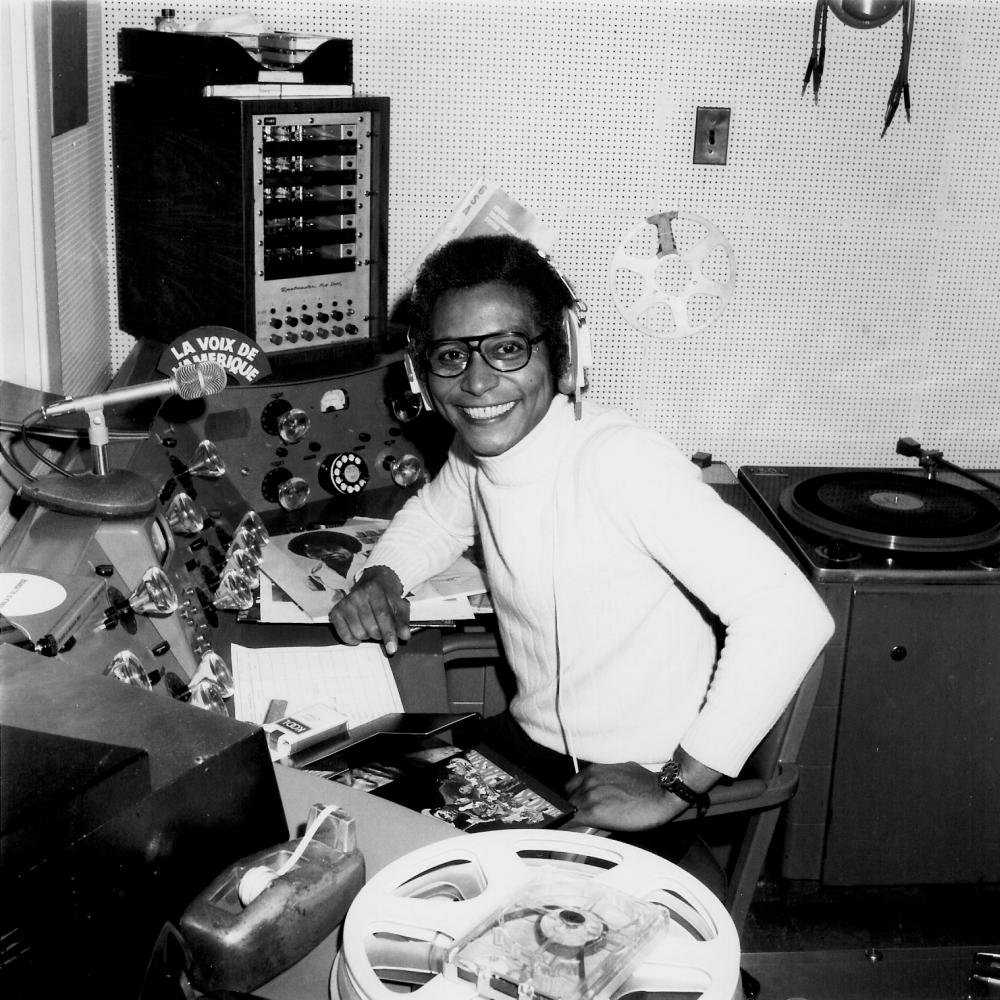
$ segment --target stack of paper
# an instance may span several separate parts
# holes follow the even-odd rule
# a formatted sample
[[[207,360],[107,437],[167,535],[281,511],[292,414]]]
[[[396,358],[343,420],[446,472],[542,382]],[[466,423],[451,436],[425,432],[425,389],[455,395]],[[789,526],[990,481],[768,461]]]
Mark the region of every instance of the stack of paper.
[[[315,647],[297,647],[253,649],[233,644],[231,653],[235,685],[234,706],[236,719],[263,725],[270,703],[275,700],[288,702],[285,715],[293,715],[319,703],[329,706],[347,718],[349,726],[357,726],[386,714],[403,711],[400,695],[388,660],[378,644],[364,643],[354,647],[334,645]]]

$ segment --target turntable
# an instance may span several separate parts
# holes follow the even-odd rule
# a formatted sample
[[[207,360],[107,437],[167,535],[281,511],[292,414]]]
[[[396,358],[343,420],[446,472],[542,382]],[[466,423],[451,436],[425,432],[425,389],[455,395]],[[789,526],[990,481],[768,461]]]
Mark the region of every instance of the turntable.
[[[810,571],[817,579],[854,579],[866,574],[922,577],[930,570],[949,579],[974,579],[991,573],[1000,575],[1000,492],[991,495],[987,487],[948,470],[930,479],[919,470],[851,469],[751,466],[740,469],[739,478]],[[1000,471],[973,474],[1000,491]]]
[[[822,680],[799,754],[800,785],[786,812],[782,874],[791,880],[818,880],[827,886],[1000,882],[1000,850],[981,824],[982,816],[994,814],[1000,795],[1000,743],[995,738],[995,720],[1000,717],[1000,471],[967,472],[905,438],[896,451],[920,460],[912,469],[847,469],[804,467],[742,467],[737,477],[785,541],[834,616],[837,630],[824,652]]]

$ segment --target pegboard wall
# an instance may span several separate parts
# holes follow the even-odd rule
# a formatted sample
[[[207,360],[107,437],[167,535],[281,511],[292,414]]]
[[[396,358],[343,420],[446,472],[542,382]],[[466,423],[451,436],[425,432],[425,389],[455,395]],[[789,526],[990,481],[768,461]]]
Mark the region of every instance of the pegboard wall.
[[[51,138],[53,208],[60,331],[60,387],[69,393],[78,394],[106,386],[112,375],[106,308],[109,286],[108,252],[103,232],[109,197],[105,184],[104,116],[106,108],[103,67],[101,63],[102,37],[100,18],[92,11],[87,20],[88,73],[87,78],[87,123]]]
[[[801,87],[812,44],[813,0],[632,0],[628,2],[351,0],[283,0],[254,8],[232,3],[175,4],[182,22],[249,10],[270,28],[353,36],[357,92],[391,98],[389,300],[404,293],[402,273],[478,176],[490,178],[559,233],[553,255],[588,304],[595,354],[592,397],[627,410],[689,452],[705,450],[729,464],[893,465],[896,438],[908,434],[967,468],[1000,468],[1000,330],[1000,155],[1000,37],[991,0],[918,0],[910,65],[911,123],[900,108],[885,138],[880,138],[886,101],[900,59],[901,17],[878,29],[854,30],[829,16],[825,70],[818,103]],[[706,331],[684,338],[649,336],[626,324],[613,298],[608,265],[630,229],[655,212],[688,211],[713,222],[733,249],[736,289],[724,313]],[[699,105],[731,109],[728,160],[725,166],[692,164],[695,115]],[[116,77],[116,36],[120,26],[151,26],[161,4],[105,0],[102,6],[107,90]],[[115,333],[111,360],[120,365],[133,340]]]

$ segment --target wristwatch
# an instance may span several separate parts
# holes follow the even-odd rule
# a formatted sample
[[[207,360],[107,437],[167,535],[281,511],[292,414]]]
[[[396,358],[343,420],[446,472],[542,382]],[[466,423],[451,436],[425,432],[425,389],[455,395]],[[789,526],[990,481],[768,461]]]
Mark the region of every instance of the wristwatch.
[[[697,792],[685,783],[680,776],[680,766],[675,760],[669,759],[661,768],[658,778],[659,785],[664,790],[672,793],[689,804],[695,806],[698,816],[703,815],[710,805],[709,795],[705,792]]]

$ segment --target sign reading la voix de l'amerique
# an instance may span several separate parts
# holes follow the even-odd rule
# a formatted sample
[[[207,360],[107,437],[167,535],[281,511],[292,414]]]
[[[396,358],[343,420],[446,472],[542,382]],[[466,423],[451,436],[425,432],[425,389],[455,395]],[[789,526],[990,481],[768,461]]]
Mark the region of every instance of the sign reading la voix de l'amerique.
[[[161,372],[172,374],[183,365],[205,362],[216,362],[238,383],[249,385],[270,374],[271,367],[266,355],[262,352],[255,342],[233,329],[219,326],[203,326],[181,335],[166,347],[161,356],[158,367]]]

